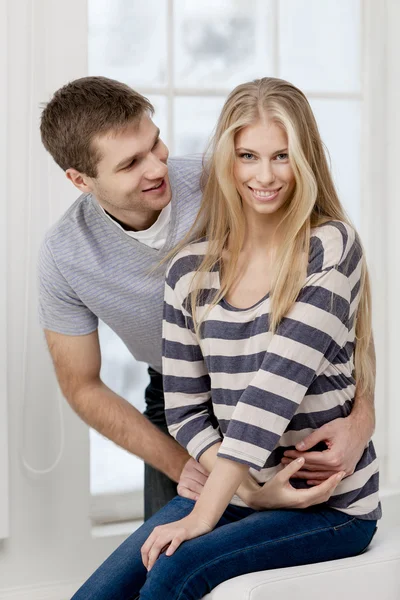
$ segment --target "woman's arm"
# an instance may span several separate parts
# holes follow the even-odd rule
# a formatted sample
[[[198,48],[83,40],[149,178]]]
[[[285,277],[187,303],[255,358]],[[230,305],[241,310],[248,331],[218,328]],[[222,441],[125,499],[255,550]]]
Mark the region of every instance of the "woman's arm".
[[[247,470],[239,486],[236,490],[236,494],[250,507],[256,510],[260,510],[284,508],[304,508],[324,502],[329,498],[344,475],[343,472],[335,473],[320,484],[308,489],[296,489],[291,485],[290,480],[304,464],[304,459],[301,458],[290,462],[292,463],[283,469],[265,484],[259,485]],[[217,443],[204,452],[200,459],[200,463],[210,472],[212,472],[218,460],[218,451],[221,444]],[[213,502],[212,497],[206,502]]]
[[[247,504],[248,504],[253,494],[259,490],[260,486],[250,474],[247,470],[238,488],[234,492]],[[199,460],[200,464],[210,473],[212,472],[218,459],[218,451],[221,445],[221,441],[207,449],[201,456]]]
[[[163,379],[165,403],[165,414],[170,434],[197,460],[206,449],[222,439],[212,408],[210,384],[210,380],[199,342],[193,330],[193,324],[191,316],[184,306],[188,291],[188,286],[193,274],[193,257],[188,250],[188,256],[183,251],[172,263],[167,273],[165,287],[163,329]]]
[[[200,497],[190,514],[181,520],[155,528],[141,549],[142,558],[144,566],[150,571],[161,552],[166,550],[166,556],[171,556],[184,541],[198,537],[212,531],[227,507],[233,495],[248,471],[247,466],[234,461],[217,458],[213,469],[207,480]]]
[[[141,549],[143,563],[149,572],[161,552],[165,551],[167,556],[171,556],[183,542],[208,533],[216,526],[236,490],[240,490],[243,482],[248,475],[248,466],[235,461],[216,457],[217,446],[213,446],[203,453],[201,463],[208,468],[212,465],[212,470],[202,491],[200,498],[189,515],[181,520],[155,528]],[[326,501],[330,496],[341,479],[344,473],[336,474],[320,485],[308,490],[295,490],[290,484],[289,479],[302,464],[303,459],[298,459],[279,473],[271,480],[260,487],[255,481],[256,489],[252,490],[244,488],[244,495],[249,505],[258,510],[268,508],[303,508]]]

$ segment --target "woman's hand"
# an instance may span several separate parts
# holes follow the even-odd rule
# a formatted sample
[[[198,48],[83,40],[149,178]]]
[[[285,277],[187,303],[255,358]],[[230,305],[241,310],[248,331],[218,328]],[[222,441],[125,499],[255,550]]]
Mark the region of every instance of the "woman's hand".
[[[185,540],[189,540],[200,536],[210,532],[212,528],[210,525],[196,515],[194,510],[191,514],[181,520],[164,525],[155,527],[153,531],[141,549],[142,560],[144,565],[148,571],[152,568],[159,555],[166,549],[166,556],[171,556],[175,551]]]
[[[305,460],[301,458],[295,460],[289,464],[270,480],[263,485],[247,499],[247,504],[252,508],[257,510],[276,509],[284,508],[291,509],[303,509],[313,505],[319,504],[327,501],[345,474],[341,472],[333,475],[318,485],[308,489],[297,489],[293,488],[289,481],[302,466]]]

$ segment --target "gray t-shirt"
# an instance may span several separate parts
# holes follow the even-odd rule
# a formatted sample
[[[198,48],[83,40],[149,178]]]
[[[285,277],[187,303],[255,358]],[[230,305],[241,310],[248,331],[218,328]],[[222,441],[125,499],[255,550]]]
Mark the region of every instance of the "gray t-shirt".
[[[126,235],[124,231],[114,226],[97,202],[90,194],[82,195],[47,234],[41,248],[39,259],[39,318],[43,328],[67,335],[86,335],[96,330],[99,318],[108,325],[122,340],[136,359],[147,363],[161,373],[162,320],[165,270],[166,265],[152,272],[166,253],[182,239],[194,221],[201,201],[200,178],[202,165],[201,157],[171,158],[168,163],[172,193],[170,230],[165,246],[159,250],[151,248]]]

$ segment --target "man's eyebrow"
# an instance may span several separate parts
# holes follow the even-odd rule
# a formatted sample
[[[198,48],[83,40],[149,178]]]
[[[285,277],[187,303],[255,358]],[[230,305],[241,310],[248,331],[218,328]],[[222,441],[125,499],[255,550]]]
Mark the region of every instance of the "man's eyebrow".
[[[139,152],[139,153],[132,155],[121,160],[117,165],[113,171],[117,171],[124,167],[129,165],[132,162],[138,158],[139,158],[142,153]],[[157,128],[151,147],[152,148],[153,148],[160,136],[160,130],[161,129]]]

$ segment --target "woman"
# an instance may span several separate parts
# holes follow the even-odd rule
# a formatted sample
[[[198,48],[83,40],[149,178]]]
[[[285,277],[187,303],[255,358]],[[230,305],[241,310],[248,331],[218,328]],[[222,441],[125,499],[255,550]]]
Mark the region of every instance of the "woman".
[[[341,558],[361,553],[371,541],[380,513],[377,460],[371,442],[367,447],[353,475],[337,474],[315,488],[294,490],[289,479],[301,466],[302,458],[281,469],[281,456],[309,431],[350,412],[355,390],[353,370],[367,392],[374,384],[367,351],[371,334],[368,277],[359,238],[345,216],[334,188],[313,114],[304,94],[283,80],[267,78],[238,86],[227,99],[217,126],[200,213],[187,239],[177,250],[167,273],[163,335],[163,370],[167,420],[171,434],[211,473],[197,503],[177,497],[138,530],[104,564],[74,598],[132,599],[198,600],[222,581],[249,572]]]

